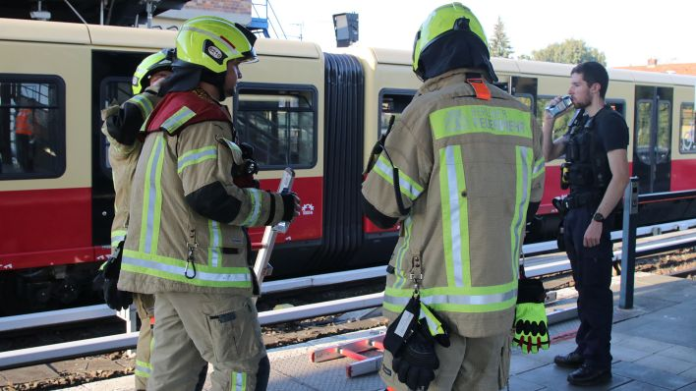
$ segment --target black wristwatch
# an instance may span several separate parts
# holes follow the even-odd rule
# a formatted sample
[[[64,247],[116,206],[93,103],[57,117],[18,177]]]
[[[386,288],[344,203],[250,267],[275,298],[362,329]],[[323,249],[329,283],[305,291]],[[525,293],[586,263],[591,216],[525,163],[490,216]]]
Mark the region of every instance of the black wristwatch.
[[[605,216],[598,212],[594,214],[593,219],[595,221],[600,222],[604,222],[605,218]]]

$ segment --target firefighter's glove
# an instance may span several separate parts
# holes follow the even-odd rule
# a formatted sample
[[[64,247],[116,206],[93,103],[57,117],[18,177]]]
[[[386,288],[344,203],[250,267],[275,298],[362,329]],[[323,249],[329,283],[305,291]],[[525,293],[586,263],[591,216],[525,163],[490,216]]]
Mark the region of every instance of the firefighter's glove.
[[[405,384],[412,390],[427,390],[429,385],[435,377],[435,372],[439,367],[439,361],[436,354],[434,340],[425,334],[429,332],[419,326],[407,341],[399,356],[394,357],[392,364],[392,369],[397,373],[399,381]]]
[[[251,144],[244,142],[240,142],[239,146],[242,152],[242,158],[246,160],[246,159],[253,160],[254,158],[254,148]]]
[[[116,310],[120,310],[128,308],[133,301],[131,292],[121,291],[117,288],[121,267],[123,248],[123,242],[121,242],[107,261],[103,269],[104,282],[103,287],[103,291],[104,299],[109,308]]]
[[[548,320],[546,315],[544,303],[545,293],[543,286],[540,280],[532,279],[523,279],[519,281],[518,297],[514,325],[515,333],[513,341],[513,346],[517,346],[526,354],[530,353],[534,354],[538,353],[540,349],[549,349],[550,343],[550,339],[548,329]]]
[[[394,321],[389,326],[385,335],[384,344],[385,349],[392,353],[394,357],[399,357],[409,337],[418,329],[418,320],[420,317],[420,301],[418,297],[413,295],[404,309]]]
[[[285,193],[284,191],[281,195],[283,202],[283,214],[282,221],[291,222],[293,221],[295,217],[299,216],[301,209],[301,203],[300,199],[295,192]]]
[[[260,185],[258,181],[254,179],[254,175],[258,173],[258,165],[256,161],[252,159],[244,159],[242,163],[238,165],[236,164],[233,165],[232,172],[233,180],[236,186],[242,188],[255,188],[259,189]]]

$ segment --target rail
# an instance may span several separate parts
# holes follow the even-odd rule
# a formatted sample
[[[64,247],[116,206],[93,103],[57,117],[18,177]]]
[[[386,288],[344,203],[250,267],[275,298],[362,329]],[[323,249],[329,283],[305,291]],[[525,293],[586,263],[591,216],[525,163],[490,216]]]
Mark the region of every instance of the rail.
[[[5,352],[0,352],[0,369],[5,369],[117,350],[131,348],[137,343],[137,332],[117,335]],[[262,325],[285,322],[379,306],[382,301],[382,293],[374,294],[259,313],[259,320]],[[696,229],[690,229],[696,225],[696,220],[684,221],[643,228],[643,232],[662,232],[661,236],[639,239],[640,244],[636,248],[636,256],[644,256],[666,251],[676,248],[696,245]],[[316,286],[328,285],[344,282],[384,276],[384,266],[366,269],[264,283],[263,288],[264,293],[287,291]],[[30,323],[35,327],[39,324],[45,325],[65,323],[56,319],[40,323],[42,318],[63,316],[63,320],[68,319],[75,321],[90,319],[104,315],[99,306],[90,306],[82,309],[64,310],[57,315],[55,310],[48,313],[24,315],[0,319],[0,331],[24,329]],[[540,256],[526,258],[526,267],[528,276],[539,276],[569,269],[569,260],[556,254],[541,254],[550,246],[544,243],[525,245],[525,254],[531,254],[533,250]],[[574,313],[572,310],[549,314],[551,321],[558,322],[572,317]],[[674,230],[686,232],[663,233]],[[110,310],[110,316],[114,316],[114,311]],[[620,256],[620,250],[613,253]],[[80,310],[84,311],[86,315],[81,315]],[[23,327],[18,326],[25,320]]]
[[[111,317],[115,315],[115,311],[110,309],[106,305],[102,304],[76,308],[5,317],[0,317],[0,333],[19,330]],[[270,294],[357,281],[385,277],[385,267],[378,266],[369,268],[273,281],[262,283],[262,294]],[[534,258],[530,257],[525,262],[528,275],[533,277],[568,270],[570,266],[568,260],[556,255],[542,255],[546,253],[557,250],[555,241],[523,245],[523,253],[527,256],[541,254]],[[662,235],[669,232],[687,230],[696,226],[696,219],[693,219],[638,228],[638,236],[653,235]],[[616,231],[611,234],[612,240],[617,240],[621,238],[621,231]],[[652,251],[654,247],[648,247],[644,251]],[[679,247],[684,245],[680,242],[675,242]],[[619,255],[621,251],[616,251],[615,256]]]

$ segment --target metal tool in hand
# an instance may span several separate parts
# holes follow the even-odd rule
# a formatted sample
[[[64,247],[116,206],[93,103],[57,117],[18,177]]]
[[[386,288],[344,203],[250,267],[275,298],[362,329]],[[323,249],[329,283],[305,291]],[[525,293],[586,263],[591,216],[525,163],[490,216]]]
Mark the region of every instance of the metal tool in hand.
[[[276,236],[278,232],[285,233],[289,227],[289,222],[282,222],[272,227],[268,226],[265,228],[260,248],[257,254],[254,269],[258,284],[260,289],[263,280],[266,275],[266,271],[268,267],[271,254],[275,244]],[[284,172],[279,185],[278,192],[282,194],[290,192],[294,181],[295,174],[293,168],[287,167]]]

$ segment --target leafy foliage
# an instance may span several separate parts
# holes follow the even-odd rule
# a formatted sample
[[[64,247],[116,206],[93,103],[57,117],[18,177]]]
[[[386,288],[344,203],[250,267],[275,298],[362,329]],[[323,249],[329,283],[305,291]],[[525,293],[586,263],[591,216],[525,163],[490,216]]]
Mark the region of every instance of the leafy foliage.
[[[545,61],[558,63],[577,64],[588,61],[596,61],[606,66],[606,57],[604,53],[595,48],[589,47],[585,41],[577,39],[567,39],[560,43],[555,43],[537,51],[533,51],[530,59],[538,61]]]

